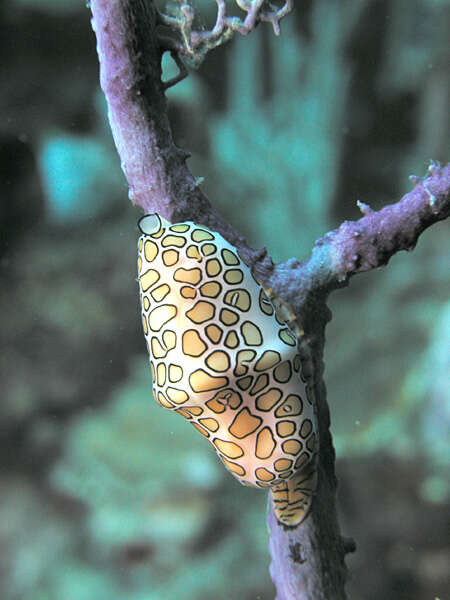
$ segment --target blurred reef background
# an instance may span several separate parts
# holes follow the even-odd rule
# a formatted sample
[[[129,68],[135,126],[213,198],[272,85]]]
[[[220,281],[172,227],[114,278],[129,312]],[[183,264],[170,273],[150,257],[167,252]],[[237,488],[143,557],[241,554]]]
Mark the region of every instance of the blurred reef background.
[[[1,332],[0,377],[0,599],[9,600],[272,600],[275,593],[268,574],[265,492],[242,487],[226,473],[209,447],[181,418],[157,407],[151,399],[151,375],[140,325],[136,276],[136,221],[141,213],[132,207],[108,127],[89,12],[81,0],[1,0],[0,5],[0,320]],[[397,200],[410,188],[409,174],[425,175],[428,159],[448,160],[449,124],[450,1],[446,0],[298,0],[296,10],[282,22],[282,36],[275,39],[268,25],[213,52],[198,72],[167,92],[176,143],[194,153],[189,163],[212,201],[254,246],[266,245],[275,260],[307,257],[314,240],[346,219],[358,219],[357,199],[377,208]],[[326,379],[338,460],[339,504],[343,534],[355,537],[359,550],[347,560],[352,576],[348,586],[352,600],[442,600],[449,597],[449,523],[450,328],[448,223],[440,223],[424,233],[413,253],[394,256],[388,268],[360,276],[330,300],[334,318],[327,330]],[[216,8],[212,0],[197,0],[203,23],[213,23]],[[167,59],[165,69],[167,79],[174,66]]]

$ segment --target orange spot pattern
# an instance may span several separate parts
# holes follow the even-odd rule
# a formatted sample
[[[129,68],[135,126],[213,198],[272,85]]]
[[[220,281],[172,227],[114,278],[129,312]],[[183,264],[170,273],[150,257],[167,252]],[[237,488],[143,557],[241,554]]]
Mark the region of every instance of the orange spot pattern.
[[[301,332],[289,307],[257,282],[235,249],[219,234],[190,222],[171,225],[156,214],[141,218],[138,263],[142,321],[152,366],[154,398],[162,406],[183,416],[209,441],[228,470],[243,484],[271,489],[276,517],[285,524],[296,525],[306,517],[310,508],[316,480],[315,459],[317,448],[317,428],[311,391],[300,377],[301,363],[296,344]]]

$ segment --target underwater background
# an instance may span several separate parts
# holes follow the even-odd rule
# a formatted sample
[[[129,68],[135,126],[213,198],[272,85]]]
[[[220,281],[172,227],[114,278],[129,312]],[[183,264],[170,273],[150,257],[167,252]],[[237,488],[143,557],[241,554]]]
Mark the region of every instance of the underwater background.
[[[137,220],[142,213],[131,205],[107,122],[105,102],[98,84],[98,64],[88,8],[79,0],[1,0],[0,5],[0,391],[0,599],[5,600],[273,600],[275,593],[268,571],[266,492],[242,487],[222,467],[207,443],[177,415],[159,408],[151,399],[151,374],[139,317],[136,265]],[[282,22],[282,36],[276,39],[268,25],[211,53],[201,68],[168,92],[169,112],[177,144],[193,153],[189,165],[220,212],[257,247],[265,244],[275,260],[306,259],[315,239],[347,219],[358,219],[357,199],[377,208],[397,200],[410,189],[409,174],[424,175],[430,158],[448,161],[449,115],[450,2],[446,0],[297,0],[295,11]],[[338,498],[342,534],[356,538],[357,553],[348,557],[350,597],[354,600],[443,600],[450,595],[449,427],[450,423],[450,286],[448,223],[442,222],[425,231],[413,253],[395,255],[387,268],[359,276],[329,300],[334,317],[327,329],[325,378],[337,456]],[[195,4],[205,24],[214,23],[215,3],[200,0]],[[174,66],[165,62],[167,79]]]

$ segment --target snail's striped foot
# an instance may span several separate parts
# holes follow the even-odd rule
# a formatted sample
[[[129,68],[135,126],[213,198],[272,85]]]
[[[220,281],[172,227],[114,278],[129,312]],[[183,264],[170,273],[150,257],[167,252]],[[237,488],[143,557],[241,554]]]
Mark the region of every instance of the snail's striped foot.
[[[316,465],[312,464],[296,474],[289,480],[278,484],[270,488],[274,509],[275,515],[278,521],[287,526],[297,526],[305,520],[309,513],[317,483]]]

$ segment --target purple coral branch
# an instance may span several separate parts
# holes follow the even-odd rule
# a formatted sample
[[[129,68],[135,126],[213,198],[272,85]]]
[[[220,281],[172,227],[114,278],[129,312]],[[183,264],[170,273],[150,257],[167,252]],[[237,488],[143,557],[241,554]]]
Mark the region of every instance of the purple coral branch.
[[[287,300],[301,320],[305,334],[304,353],[311,353],[312,370],[309,374],[317,399],[320,440],[319,467],[319,486],[310,517],[297,529],[285,528],[277,522],[271,509],[268,519],[270,534],[271,574],[277,588],[277,600],[302,600],[345,599],[346,570],[343,558],[350,547],[340,535],[335,506],[334,452],[329,427],[329,413],[322,375],[325,326],[330,317],[325,301],[330,292],[347,284],[352,275],[386,264],[391,256],[399,250],[413,248],[419,235],[431,224],[448,216],[450,203],[450,167],[431,166],[425,180],[416,180],[414,189],[399,202],[376,212],[361,204],[365,216],[354,222],[347,222],[317,241],[309,259],[301,263],[294,259],[274,265],[264,248],[257,250],[250,248],[245,241],[213,208],[186,166],[187,154],[174,145],[168,121],[164,85],[161,81],[161,56],[164,51],[177,49],[156,35],[158,15],[152,3],[144,0],[91,0],[92,22],[97,38],[101,84],[108,103],[108,114],[115,142],[129,186],[129,198],[146,212],[158,212],[172,222],[190,219],[203,224],[220,233],[238,248],[257,276]]]
[[[354,550],[351,543],[340,536],[335,510],[334,452],[329,427],[329,411],[322,375],[325,324],[331,319],[325,302],[329,293],[348,284],[353,275],[385,265],[397,251],[413,249],[421,233],[432,224],[448,217],[450,213],[450,164],[444,167],[432,163],[425,179],[414,178],[414,188],[398,202],[375,212],[365,205],[360,206],[365,215],[357,221],[346,222],[317,241],[309,259],[301,263],[294,259],[272,266],[260,263],[255,265],[254,270],[288,302],[299,317],[306,335],[305,341],[313,364],[313,382],[317,404],[320,443],[319,462],[319,484],[310,519],[297,529],[286,529],[277,522],[271,510],[268,519],[270,535],[269,547],[272,559],[271,574],[277,589],[277,600],[324,600],[331,597],[338,600],[345,599],[344,589],[346,570],[343,560],[345,554]]]
[[[334,271],[334,283],[330,282],[329,287],[338,287],[352,275],[385,265],[394,254],[401,250],[413,250],[421,233],[432,224],[448,217],[450,213],[450,200],[449,196],[450,180],[450,164],[444,167],[432,162],[428,169],[428,175],[423,179],[413,177],[414,189],[403,197],[399,202],[385,207],[379,211],[373,211],[369,207],[358,202],[359,207],[365,216],[356,222],[344,222],[337,230],[327,234],[326,239],[316,242],[316,247],[328,242]]]
[[[353,275],[386,265],[393,255],[402,250],[413,250],[420,235],[431,225],[450,216],[450,164],[443,167],[435,163],[431,163],[426,177],[422,178],[412,177],[414,188],[396,203],[389,205],[378,211],[374,211],[359,201],[358,205],[365,216],[354,222],[345,221],[338,229],[329,232],[316,241],[310,258],[302,263],[293,259],[267,269],[267,265],[255,265],[255,270],[260,277],[275,289],[282,283],[283,287],[283,295],[293,308],[306,319],[309,305],[327,296],[332,290],[346,286]]]

